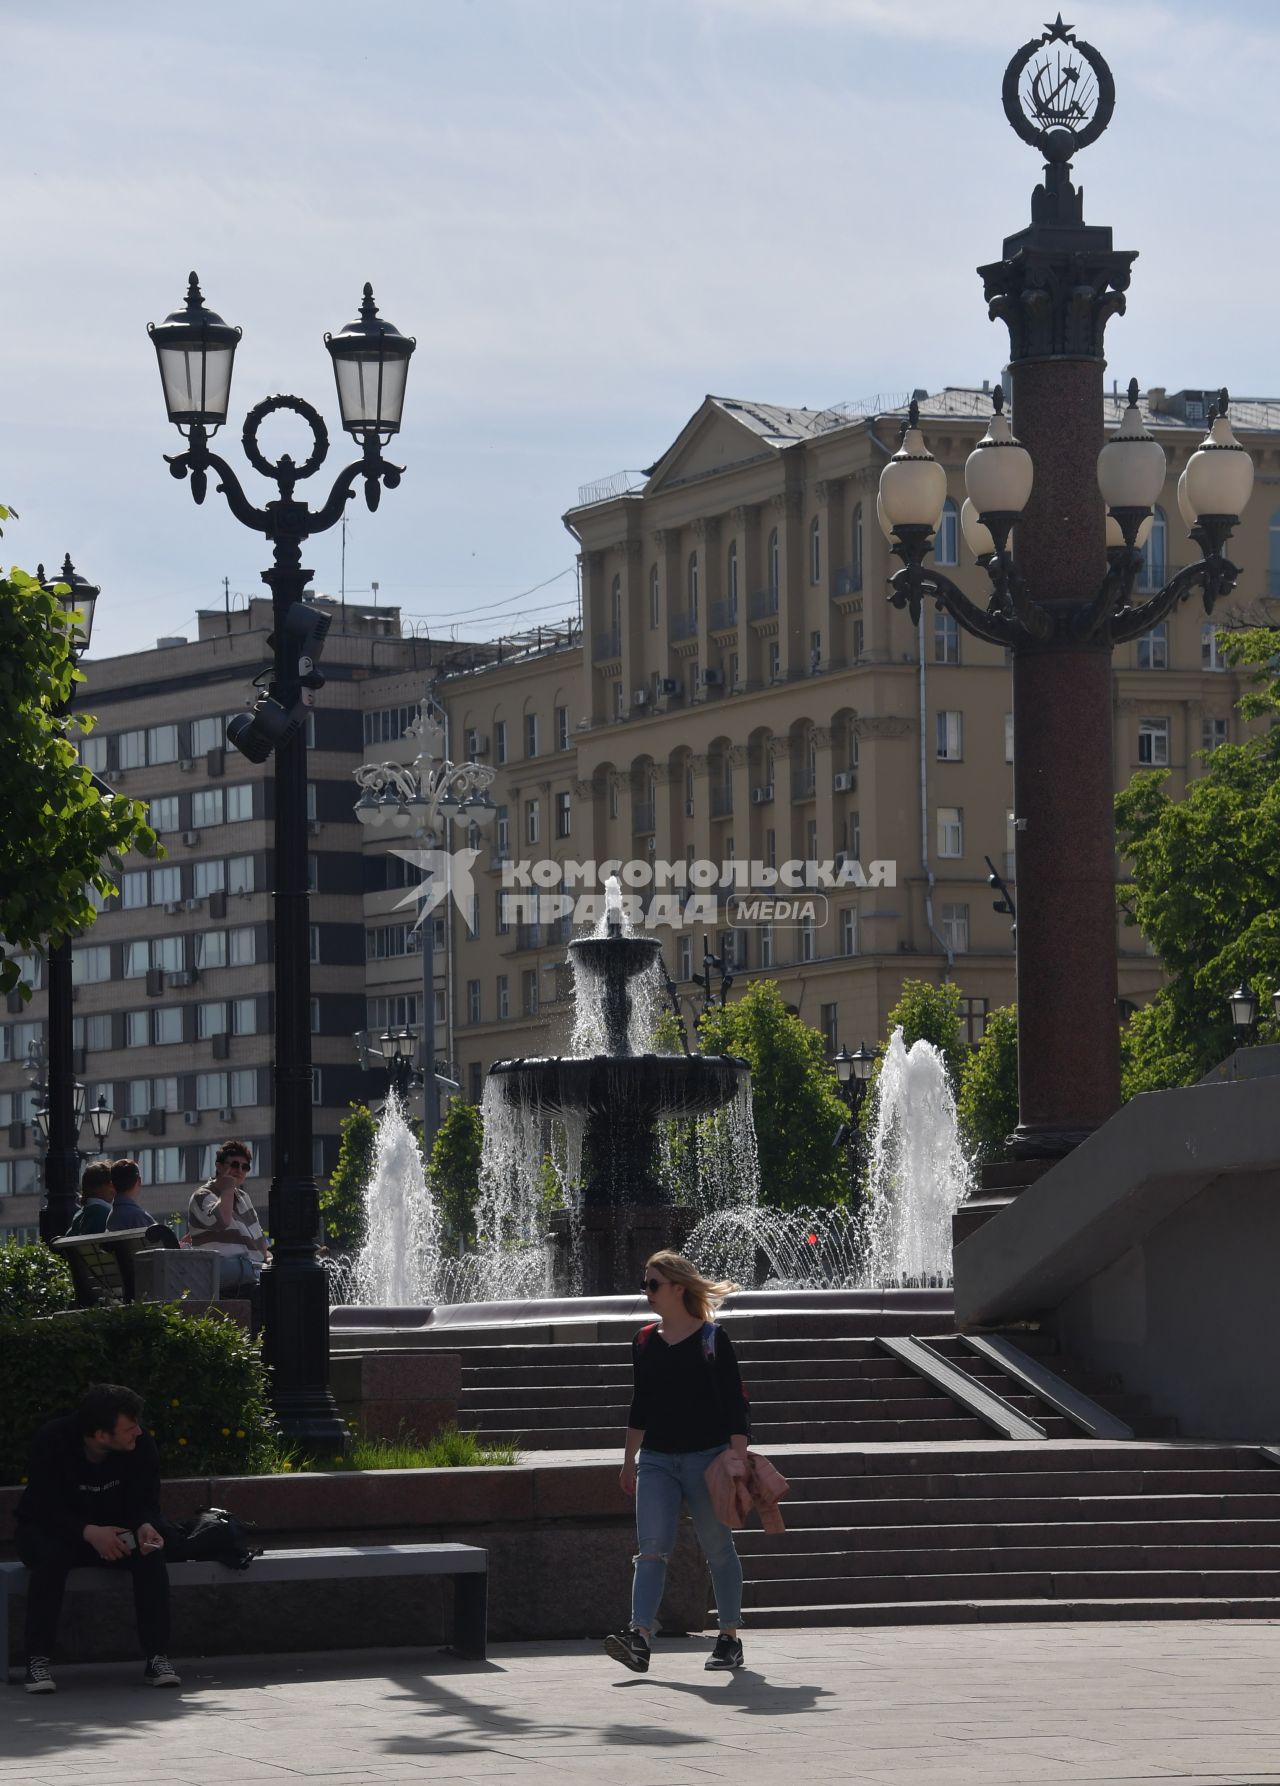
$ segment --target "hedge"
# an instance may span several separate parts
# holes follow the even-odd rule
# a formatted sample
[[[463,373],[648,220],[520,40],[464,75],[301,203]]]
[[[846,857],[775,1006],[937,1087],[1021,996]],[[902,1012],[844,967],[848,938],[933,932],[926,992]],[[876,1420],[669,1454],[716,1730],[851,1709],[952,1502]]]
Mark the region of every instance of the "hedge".
[[[45,1315],[74,1307],[75,1301],[70,1273],[65,1261],[44,1244],[20,1245],[10,1243],[0,1247],[0,1318]]]
[[[32,1435],[51,1418],[74,1409],[90,1383],[109,1382],[130,1386],[145,1398],[144,1423],[156,1439],[165,1476],[249,1474],[271,1468],[278,1437],[268,1400],[267,1374],[256,1343],[237,1324],[220,1318],[192,1318],[170,1303],[135,1305],[79,1311],[40,1319],[0,1318],[0,1343],[4,1388],[0,1401],[0,1484],[11,1485],[24,1480]]]

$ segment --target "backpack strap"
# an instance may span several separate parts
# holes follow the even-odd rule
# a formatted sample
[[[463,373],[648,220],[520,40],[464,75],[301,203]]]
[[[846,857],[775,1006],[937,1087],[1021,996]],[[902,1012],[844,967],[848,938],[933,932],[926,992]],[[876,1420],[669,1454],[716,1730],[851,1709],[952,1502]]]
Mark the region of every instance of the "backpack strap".
[[[709,1320],[703,1323],[701,1332],[702,1348],[704,1357],[708,1365],[714,1365],[716,1353],[717,1339],[717,1328],[715,1323]]]
[[[651,1335],[656,1331],[658,1323],[654,1322],[648,1324],[638,1332],[635,1342],[637,1346],[643,1349]]]

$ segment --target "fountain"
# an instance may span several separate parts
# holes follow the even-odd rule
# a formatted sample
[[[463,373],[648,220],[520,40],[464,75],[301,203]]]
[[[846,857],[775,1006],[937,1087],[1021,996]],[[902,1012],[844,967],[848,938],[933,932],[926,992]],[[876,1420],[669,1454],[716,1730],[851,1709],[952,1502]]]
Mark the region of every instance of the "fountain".
[[[696,1116],[735,1102],[750,1079],[746,1062],[730,1056],[662,1055],[647,1051],[660,990],[660,940],[628,933],[619,884],[615,876],[606,883],[605,911],[595,934],[569,943],[577,1010],[573,1043],[592,1051],[561,1056],[501,1061],[489,1069],[485,1109],[506,1108],[532,1133],[548,1116],[563,1120],[570,1137],[571,1206],[551,1217],[556,1286],[588,1295],[620,1292],[638,1285],[646,1257],[661,1246],[680,1245],[697,1211],[672,1203],[660,1176],[657,1124],[660,1119]]]

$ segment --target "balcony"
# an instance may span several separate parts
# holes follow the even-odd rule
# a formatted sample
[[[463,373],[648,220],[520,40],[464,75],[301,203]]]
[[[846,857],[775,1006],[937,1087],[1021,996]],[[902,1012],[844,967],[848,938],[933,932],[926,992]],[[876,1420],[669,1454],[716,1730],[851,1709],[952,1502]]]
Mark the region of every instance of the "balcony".
[[[521,923],[516,926],[516,938],[514,947],[517,951],[536,950],[544,946],[545,930],[553,929],[554,925],[545,927],[539,923]]]
[[[651,801],[635,803],[633,810],[633,834],[638,836],[653,835],[655,831],[655,803]]]
[[[710,794],[710,807],[712,819],[731,817],[733,813],[733,791],[731,786],[712,786]]]
[[[792,772],[791,784],[793,801],[802,801],[814,798],[816,794],[816,773],[813,769],[803,768]]]
[[[751,621],[762,621],[777,616],[779,609],[779,592],[777,588],[771,588],[753,594],[750,598],[748,609],[748,616]]]
[[[593,641],[592,656],[595,663],[611,662],[621,657],[621,628],[615,628],[609,631],[597,634]]]
[[[737,628],[739,616],[737,599],[719,600],[711,604],[710,617],[710,629],[712,633],[720,633],[732,631]]]
[[[836,573],[834,591],[836,598],[840,598],[859,594],[863,586],[862,572],[860,567],[848,569],[841,569]]]
[[[699,630],[697,613],[691,609],[671,614],[669,622],[669,638],[671,642],[676,642],[697,639]]]

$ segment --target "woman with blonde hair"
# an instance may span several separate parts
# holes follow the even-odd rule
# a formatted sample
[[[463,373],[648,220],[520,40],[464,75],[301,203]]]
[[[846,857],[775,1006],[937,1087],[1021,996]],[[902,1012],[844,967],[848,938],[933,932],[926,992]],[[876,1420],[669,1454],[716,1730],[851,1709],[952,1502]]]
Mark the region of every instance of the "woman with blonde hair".
[[[630,1627],[605,1639],[607,1652],[634,1672],[648,1671],[651,1639],[683,1503],[687,1503],[713,1579],[719,1628],[719,1639],[705,1665],[708,1670],[741,1669],[744,1659],[738,1632],[741,1614],[742,1571],[731,1531],[714,1513],[704,1474],[714,1458],[730,1447],[745,1454],[750,1436],[749,1407],[731,1340],[712,1317],[716,1305],[739,1286],[708,1280],[680,1253],[663,1249],[648,1259],[643,1287],[655,1319],[636,1336],[632,1349],[634,1387],[620,1480],[624,1491],[636,1498],[637,1546]]]

